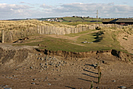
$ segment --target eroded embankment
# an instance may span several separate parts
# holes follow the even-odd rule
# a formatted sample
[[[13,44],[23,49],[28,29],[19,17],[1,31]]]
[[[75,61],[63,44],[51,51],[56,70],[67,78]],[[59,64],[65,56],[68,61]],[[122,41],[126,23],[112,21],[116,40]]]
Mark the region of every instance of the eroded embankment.
[[[20,47],[15,47],[10,45],[4,44],[6,45],[1,45],[0,50],[0,68],[1,70],[12,69],[22,66],[30,65],[29,64],[33,61],[30,59],[34,58],[33,55],[33,51],[34,51],[33,47],[26,46]]]
[[[98,59],[102,59],[117,60],[115,59],[128,62],[133,60],[133,55],[132,55],[119,51],[112,49],[114,50],[102,51],[96,51],[82,52],[73,52],[59,51],[52,51],[44,49],[36,49],[37,51],[42,52],[47,55],[58,56],[64,57],[65,59],[74,58],[88,58],[93,57]]]
[[[36,49],[35,51],[33,47],[32,50],[29,46],[19,47],[9,46],[9,45],[5,47],[5,46],[0,47],[0,69],[4,70],[9,69],[15,69],[19,67],[24,66],[28,68],[31,66],[33,66],[37,68],[38,68],[39,63],[42,63],[37,59],[41,56],[42,56],[42,58],[46,57],[47,55],[50,56],[58,56],[64,59],[65,60],[77,59],[84,58],[88,58],[92,59],[94,58],[98,60],[118,60],[126,62],[130,62],[133,61],[133,55],[127,54],[123,52],[115,50],[103,51],[97,51],[81,52],[74,52],[58,51],[51,51],[44,49],[40,50],[36,48]],[[40,53],[43,54],[38,56],[35,54],[39,52],[42,52]]]

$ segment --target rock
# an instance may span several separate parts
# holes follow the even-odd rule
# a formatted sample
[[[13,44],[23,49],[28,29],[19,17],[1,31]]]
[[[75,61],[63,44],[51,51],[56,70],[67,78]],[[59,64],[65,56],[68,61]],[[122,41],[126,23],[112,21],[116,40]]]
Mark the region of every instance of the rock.
[[[48,83],[48,85],[51,85],[51,83]]]
[[[1,87],[3,87],[4,88],[9,86],[7,85],[5,85]]]
[[[39,58],[43,61],[45,59],[43,58]]]
[[[114,82],[116,82],[116,80],[111,81]]]
[[[13,89],[11,88],[3,88],[6,89]]]
[[[96,89],[99,89],[99,87],[96,87]]]
[[[39,55],[42,55],[40,52]]]
[[[57,78],[53,78],[56,80],[57,80]]]
[[[30,68],[31,69],[33,69],[32,65]]]
[[[48,80],[48,77],[45,77],[46,80]]]
[[[48,66],[44,66],[44,68],[48,68]]]
[[[48,65],[48,63],[45,63],[45,65]]]
[[[41,64],[40,62],[40,66],[43,66],[42,62]]]
[[[31,84],[35,84],[33,81]]]
[[[118,88],[122,89],[126,89],[126,87],[125,86],[121,86]]]
[[[36,79],[33,79],[34,82]]]

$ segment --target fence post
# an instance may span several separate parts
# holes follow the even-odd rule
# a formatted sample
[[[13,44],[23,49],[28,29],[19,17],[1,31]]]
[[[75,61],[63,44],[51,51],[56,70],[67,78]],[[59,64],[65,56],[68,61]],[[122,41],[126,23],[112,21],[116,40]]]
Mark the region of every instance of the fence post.
[[[2,43],[4,43],[4,30],[2,30]]]

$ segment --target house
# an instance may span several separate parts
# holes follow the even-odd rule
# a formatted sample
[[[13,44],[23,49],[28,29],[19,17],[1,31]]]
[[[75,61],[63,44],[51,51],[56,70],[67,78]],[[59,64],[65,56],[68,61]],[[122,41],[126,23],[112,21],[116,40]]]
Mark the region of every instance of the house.
[[[107,19],[102,21],[103,24],[114,24],[127,25],[132,25],[133,23],[133,18],[120,18],[116,19],[108,20]]]

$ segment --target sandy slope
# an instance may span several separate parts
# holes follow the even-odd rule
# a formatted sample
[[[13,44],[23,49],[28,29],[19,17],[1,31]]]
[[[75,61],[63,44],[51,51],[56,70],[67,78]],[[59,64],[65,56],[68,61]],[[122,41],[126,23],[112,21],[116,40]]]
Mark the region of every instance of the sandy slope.
[[[82,89],[90,89],[91,83],[93,80],[94,84],[93,82],[94,89],[96,89],[96,87],[99,87],[99,89],[109,89],[107,88],[114,89],[118,89],[119,86],[125,86],[129,89],[133,89],[133,64],[120,61],[118,61],[116,57],[109,56],[105,54],[103,54],[99,55],[99,57],[79,58],[71,58],[67,59],[67,60],[61,57],[57,56],[49,56],[38,52],[32,48],[28,49],[30,48],[27,46],[21,47],[22,49],[16,48],[18,47],[13,47],[9,45],[8,45],[4,48],[2,47],[0,51],[1,53],[0,58],[1,56],[0,63],[0,88],[24,89]],[[97,85],[98,75],[98,70],[94,68],[93,64],[96,64],[98,61],[101,68],[102,74],[101,83]],[[2,58],[3,59],[8,59],[7,61],[3,62]],[[4,54],[2,54],[3,51]],[[22,61],[17,61],[20,60]]]
[[[131,35],[123,33],[124,34],[119,34],[118,41],[119,41],[121,46],[125,48],[123,49],[126,49],[128,52],[133,54],[133,35]]]

